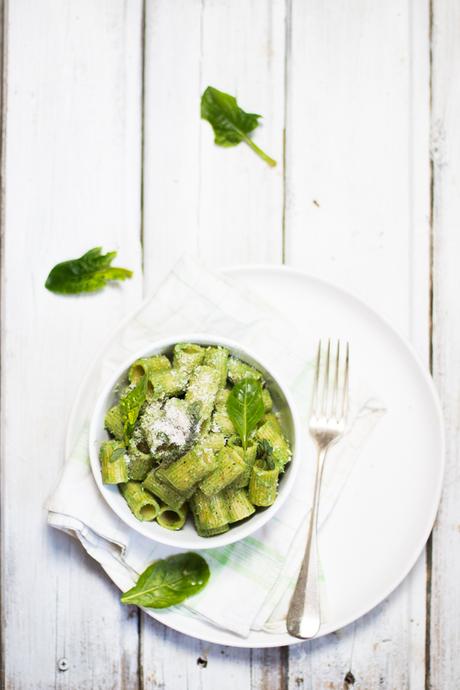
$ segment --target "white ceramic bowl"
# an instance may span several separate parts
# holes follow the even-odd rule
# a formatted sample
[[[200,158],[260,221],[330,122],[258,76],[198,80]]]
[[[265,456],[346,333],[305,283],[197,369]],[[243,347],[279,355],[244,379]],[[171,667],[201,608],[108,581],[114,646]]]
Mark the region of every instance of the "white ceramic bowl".
[[[281,507],[288,496],[294,483],[298,465],[296,447],[296,440],[300,438],[298,417],[288,389],[272,368],[265,365],[257,355],[235,342],[219,336],[185,333],[155,342],[130,356],[128,360],[116,371],[104,387],[96,403],[90,424],[89,449],[91,465],[95,480],[104,498],[121,520],[145,537],[174,547],[186,549],[204,549],[218,547],[235,542],[253,533],[267,523]],[[110,438],[104,428],[104,417],[106,412],[115,402],[116,397],[114,391],[119,382],[127,382],[127,372],[132,362],[139,358],[157,354],[171,354],[174,344],[179,342],[191,342],[204,345],[222,345],[244,361],[254,366],[263,373],[274,402],[274,408],[279,413],[282,426],[291,444],[293,456],[280,480],[278,497],[273,505],[265,509],[258,509],[254,515],[246,520],[236,524],[226,533],[207,538],[200,537],[196,532],[190,515],[182,531],[172,531],[159,526],[156,522],[141,522],[136,519],[116,486],[102,484],[99,456],[100,443]]]

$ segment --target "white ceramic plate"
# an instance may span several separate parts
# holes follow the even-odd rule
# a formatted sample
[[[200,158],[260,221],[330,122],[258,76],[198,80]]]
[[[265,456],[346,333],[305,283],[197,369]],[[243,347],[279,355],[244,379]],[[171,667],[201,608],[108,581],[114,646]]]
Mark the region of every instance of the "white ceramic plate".
[[[291,269],[261,266],[257,267],[238,267],[223,272],[238,284],[252,289],[296,323],[297,329],[320,336],[334,335],[348,339],[351,343],[352,371],[383,399],[389,410],[369,440],[334,510],[320,531],[319,546],[326,587],[325,619],[319,634],[324,635],[345,626],[369,611],[389,595],[413,567],[425,544],[432,527],[440,498],[444,461],[443,425],[439,403],[430,378],[420,364],[412,348],[379,316],[356,298],[328,284]],[[171,611],[156,614],[156,618],[177,631],[214,643],[243,647],[268,647],[298,642],[286,634],[274,635],[255,631],[246,639],[219,629],[203,621]]]

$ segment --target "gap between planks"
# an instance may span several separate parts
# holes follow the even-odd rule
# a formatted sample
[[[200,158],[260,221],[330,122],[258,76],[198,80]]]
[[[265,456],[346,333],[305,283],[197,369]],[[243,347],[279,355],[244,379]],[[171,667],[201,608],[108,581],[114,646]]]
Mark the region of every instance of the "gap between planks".
[[[434,164],[431,149],[431,135],[433,124],[432,120],[433,108],[433,0],[429,0],[429,105],[430,127],[430,145],[429,168],[430,175],[429,194],[429,311],[428,319],[429,327],[429,344],[428,363],[430,373],[433,377],[433,331],[434,309],[434,186],[435,182],[434,171]],[[432,577],[433,541],[433,532],[429,537],[425,548],[426,558],[426,581],[425,622],[425,690],[430,690],[431,680],[431,629]]]
[[[1,81],[0,88],[0,275],[4,276],[4,250],[5,212],[5,159],[6,137],[6,119],[5,115],[7,90],[7,48],[6,17],[7,9],[4,0],[0,0],[0,77]],[[0,685],[3,689],[5,682],[4,615],[3,604],[4,580],[4,570],[0,567]],[[2,506],[4,505],[3,494],[3,476],[4,440],[0,428],[0,546],[1,562],[3,562],[3,517]],[[3,342],[4,316],[4,306],[3,281],[0,280],[0,341]],[[0,352],[0,419],[3,419],[3,358]]]

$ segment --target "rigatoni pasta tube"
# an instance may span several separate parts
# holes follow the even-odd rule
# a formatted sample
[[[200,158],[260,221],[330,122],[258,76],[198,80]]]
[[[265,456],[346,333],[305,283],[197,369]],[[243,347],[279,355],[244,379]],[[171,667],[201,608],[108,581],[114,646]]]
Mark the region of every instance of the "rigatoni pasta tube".
[[[262,391],[262,398],[264,405],[265,413],[270,412],[273,406],[273,403],[270,392],[267,388],[263,388]]]
[[[187,384],[188,377],[186,373],[177,369],[173,368],[156,371],[152,371],[148,373],[147,391],[147,400],[160,400],[181,394],[185,391]]]
[[[248,517],[255,512],[255,508],[249,499],[247,491],[244,489],[237,489],[227,488],[222,493],[222,497],[225,503],[228,522],[233,523],[239,521]]]
[[[156,518],[158,524],[163,527],[170,530],[179,530],[184,526],[187,516],[187,506],[185,505],[177,509],[164,505],[166,506],[161,506],[158,514]]]
[[[189,403],[197,402],[201,403],[201,418],[203,421],[208,419],[212,413],[217,392],[219,388],[219,371],[208,366],[200,365],[193,372],[190,379],[185,398]]]
[[[115,439],[122,440],[124,436],[124,429],[122,417],[120,409],[118,405],[115,405],[106,412],[104,422],[104,426]]]
[[[228,379],[234,384],[238,383],[246,378],[251,378],[261,380],[262,376],[261,372],[241,360],[231,356],[228,361]]]
[[[217,392],[215,403],[215,409],[212,418],[212,431],[223,433],[227,437],[235,434],[235,428],[229,416],[227,409],[227,401],[231,391],[227,389],[222,389]]]
[[[212,496],[218,493],[230,484],[245,471],[245,462],[236,449],[226,446],[220,450],[217,456],[217,468],[199,484],[200,488],[202,492],[208,496]]]
[[[263,462],[256,461],[252,470],[249,485],[249,499],[253,505],[264,507],[272,505],[275,501],[277,496],[277,492],[279,471],[277,467],[272,469],[266,469]]]
[[[225,445],[225,437],[222,433],[212,432],[206,434],[202,439],[200,444],[204,447],[209,448],[216,453],[222,449]]]
[[[104,484],[119,484],[128,480],[128,475],[125,455],[126,451],[125,446],[117,440],[110,440],[103,443],[100,448],[100,459],[102,480]]]
[[[217,460],[215,455],[211,449],[200,446],[197,446],[180,458],[176,460],[167,466],[158,468],[157,475],[161,480],[169,484],[180,493],[187,492],[214,470],[217,465]]]
[[[221,388],[225,388],[227,377],[227,363],[229,356],[229,352],[226,348],[219,346],[211,347],[206,348],[203,364],[211,367],[215,369],[219,372],[219,378],[220,376],[219,384]]]
[[[135,361],[131,366],[128,373],[129,382],[137,384],[143,376],[152,372],[157,371],[166,370],[171,368],[171,364],[168,358],[164,355],[157,355],[147,358],[141,358]]]
[[[127,468],[128,470],[128,478],[137,481],[143,481],[153,466],[153,458],[150,453],[145,453],[137,447],[135,440],[131,438],[129,443],[127,452],[128,458]]]
[[[243,488],[248,486],[250,479],[252,468],[256,459],[258,444],[253,442],[252,441],[245,451],[241,446],[235,446],[235,450],[241,455],[244,462],[244,472],[238,477],[235,480],[231,485],[234,488]]]
[[[160,506],[158,502],[149,492],[145,490],[140,482],[134,481],[130,481],[119,485],[120,490],[128,505],[132,512],[139,521],[150,521],[154,520],[160,510]]]
[[[192,343],[179,343],[174,346],[173,361],[173,367],[185,373],[188,377],[192,372],[203,360],[205,354],[205,350],[202,346]]]
[[[198,535],[204,537],[209,537],[216,536],[225,532],[229,531],[229,525],[227,524],[221,526],[217,528],[210,529],[206,529],[196,525],[196,522],[195,525]]]
[[[202,536],[210,536],[217,533],[213,530],[218,530],[227,531],[222,529],[228,526],[228,522],[225,502],[220,494],[214,496],[208,497],[198,488],[192,496],[189,503],[192,511],[196,528],[198,532]]]
[[[273,457],[276,461],[281,471],[283,471],[286,464],[290,461],[292,454],[289,444],[284,435],[277,417],[274,414],[270,413],[265,416],[264,422],[256,432],[256,438],[260,441],[265,440],[271,445]]]
[[[187,498],[179,493],[168,484],[160,479],[157,475],[157,470],[151,470],[145,479],[143,483],[144,488],[160,499],[168,506],[175,510],[179,510],[183,505],[186,499]]]

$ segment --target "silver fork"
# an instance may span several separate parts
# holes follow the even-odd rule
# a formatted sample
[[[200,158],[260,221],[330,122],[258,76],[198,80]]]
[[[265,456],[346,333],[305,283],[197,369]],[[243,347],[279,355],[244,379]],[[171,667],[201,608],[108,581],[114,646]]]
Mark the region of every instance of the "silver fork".
[[[338,340],[333,353],[330,339],[324,348],[320,340],[318,348],[309,431],[317,446],[317,462],[313,504],[309,522],[307,543],[296,586],[291,599],[287,617],[287,627],[289,634],[302,639],[314,638],[321,627],[321,614],[319,580],[319,568],[317,538],[317,527],[322,477],[327,451],[345,432],[348,409],[349,359],[349,344],[344,345]]]

